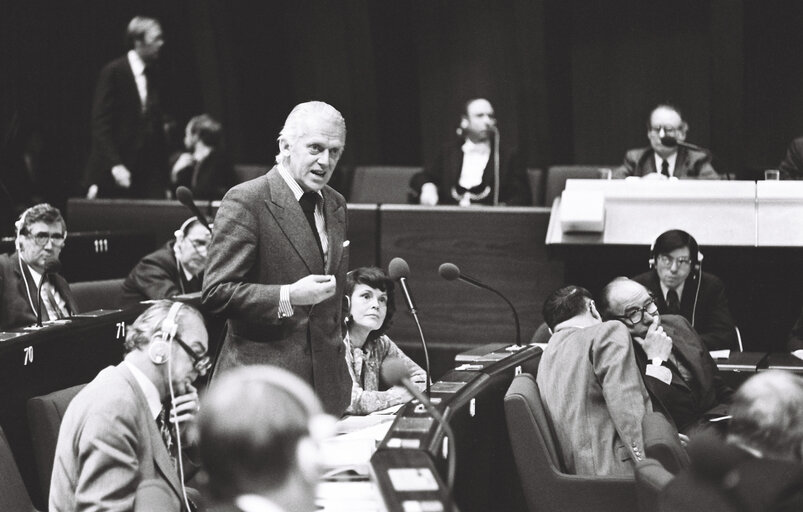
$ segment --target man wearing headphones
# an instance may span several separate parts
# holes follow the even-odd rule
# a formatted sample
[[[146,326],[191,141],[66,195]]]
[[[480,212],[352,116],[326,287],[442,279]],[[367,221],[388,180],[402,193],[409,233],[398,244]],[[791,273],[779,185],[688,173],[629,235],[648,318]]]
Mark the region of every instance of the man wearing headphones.
[[[655,298],[659,314],[678,314],[686,318],[697,332],[708,350],[727,349],[739,349],[735,324],[730,312],[724,286],[721,280],[714,275],[701,270],[703,257],[696,241],[689,233],[677,229],[664,232],[655,241],[651,250],[649,263],[652,270],[635,276],[633,280],[645,286]]]
[[[138,493],[154,482],[167,489],[164,503],[154,510],[181,511],[192,510],[183,483],[182,428],[198,411],[198,394],[191,383],[209,369],[208,339],[202,316],[195,308],[176,302],[159,301],[139,316],[129,328],[126,339],[124,361],[118,365],[104,369],[69,404],[60,427],[50,491],[49,511],[102,510],[132,510]]]
[[[277,367],[254,365],[233,369],[216,381],[204,398],[198,420],[200,433],[199,448],[203,465],[209,477],[209,488],[220,506],[213,509],[217,512],[293,511],[310,512],[315,511],[315,488],[320,477],[319,464],[321,458],[318,442],[334,434],[334,418],[324,414],[321,404],[308,384],[293,374]]]
[[[475,98],[466,102],[457,132],[458,138],[444,145],[435,161],[426,166],[423,171],[413,176],[410,182],[414,202],[430,206],[441,204],[458,204],[466,207],[472,204],[497,205],[530,205],[531,201],[524,160],[520,159],[515,148],[501,144],[494,110],[489,101],[483,98]]]
[[[185,221],[179,229],[174,232],[175,239],[154,252],[145,256],[130,272],[123,284],[123,305],[127,306],[143,300],[162,299],[178,295],[198,292],[202,290],[203,275],[208,255],[207,250],[211,240],[211,234],[197,218],[191,217]]]
[[[617,320],[627,327],[633,344],[636,362],[651,398],[654,409],[663,413],[672,420],[681,434],[692,435],[709,425],[708,420],[726,415],[732,391],[723,381],[713,360],[697,334],[685,318],[678,315],[659,315],[656,300],[643,285],[626,278],[616,278],[606,286],[600,294],[599,311],[605,320]]]
[[[57,273],[60,253],[66,241],[66,224],[58,209],[43,202],[23,212],[16,224],[16,242],[17,251],[9,255],[0,255],[0,330],[9,329],[35,324],[37,320],[37,314],[40,310],[42,320],[55,320],[68,317],[78,311],[67,281]],[[41,283],[41,303],[39,296]]]

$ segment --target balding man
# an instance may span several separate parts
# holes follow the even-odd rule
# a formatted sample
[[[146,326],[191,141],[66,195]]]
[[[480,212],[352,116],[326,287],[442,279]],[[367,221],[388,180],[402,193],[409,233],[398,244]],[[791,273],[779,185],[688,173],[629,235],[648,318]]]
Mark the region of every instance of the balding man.
[[[630,150],[626,153],[623,165],[616,169],[613,174],[613,178],[623,178],[631,176],[653,179],[721,179],[711,164],[711,155],[708,150],[690,145],[683,145],[688,129],[688,125],[677,107],[667,104],[660,104],[651,111],[647,124],[647,135],[651,147]]]
[[[687,435],[694,434],[708,423],[708,419],[725,414],[732,391],[723,381],[714,362],[700,338],[685,318],[679,315],[660,315],[655,299],[643,285],[626,278],[617,278],[604,288],[600,297],[600,311],[605,319],[619,321],[627,327],[634,345],[636,360],[656,410],[661,411],[674,422],[679,432]]]
[[[267,174],[232,188],[224,197],[215,219],[215,233],[210,247],[203,291],[203,303],[210,311],[227,317],[227,332],[215,371],[248,364],[272,364],[290,370],[312,386],[319,395],[327,411],[339,417],[349,404],[352,383],[347,367],[341,333],[341,304],[348,265],[348,253],[346,205],[344,198],[327,184],[345,147],[346,127],[343,117],[336,109],[326,103],[314,101],[297,105],[289,115],[279,136],[277,163]]]
[[[436,159],[411,179],[410,186],[417,202],[423,205],[454,204],[465,206],[474,204],[493,205],[499,204],[516,205],[530,205],[530,190],[527,179],[524,161],[520,159],[515,147],[501,144],[494,110],[490,102],[483,98],[475,98],[466,102],[457,132],[458,138],[444,145]],[[496,185],[497,171],[499,183]]]

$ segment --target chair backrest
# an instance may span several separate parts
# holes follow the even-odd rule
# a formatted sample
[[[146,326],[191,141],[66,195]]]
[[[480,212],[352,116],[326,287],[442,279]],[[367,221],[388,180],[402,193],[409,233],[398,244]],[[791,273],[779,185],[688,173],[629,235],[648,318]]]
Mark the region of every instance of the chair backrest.
[[[234,164],[233,167],[236,182],[241,183],[248,181],[264,174],[273,166],[270,164]]]
[[[540,343],[538,344],[548,343],[552,335],[549,330],[548,325],[543,321],[536,330],[531,338],[530,343]]]
[[[79,282],[71,284],[70,287],[77,305],[80,312],[84,312],[93,311],[99,309],[116,309],[121,307],[123,293],[122,286],[124,279],[115,279]]]
[[[409,182],[413,175],[421,171],[422,167],[396,166],[363,166],[354,168],[349,199],[350,203],[374,203],[397,204],[408,204]]]
[[[27,413],[37,471],[43,503],[48,503],[50,483],[59,431],[63,416],[69,404],[72,400],[86,384],[82,384],[29,399],[27,405]]]
[[[635,473],[638,508],[639,512],[653,512],[658,510],[658,497],[660,493],[664,488],[674,477],[659,461],[650,458],[646,458],[636,463],[636,473]]]
[[[556,441],[554,426],[542,402],[536,380],[531,374],[523,373],[515,377],[504,398],[505,416],[517,470],[529,510],[566,512],[590,510],[605,511],[619,511],[636,510],[635,479],[606,476],[591,476],[573,475],[565,473],[560,449]]]
[[[644,438],[645,454],[648,458],[656,459],[671,474],[677,474],[680,470],[689,466],[690,460],[686,450],[681,446],[677,430],[666,418],[661,412],[649,412],[642,418],[642,429]]]
[[[527,168],[527,175],[531,193],[531,205],[536,206],[544,206],[544,172],[542,169],[532,168]]]
[[[28,494],[8,442],[1,427],[0,430],[0,510],[6,511],[23,512],[37,512],[34,507]]]
[[[600,166],[564,165],[566,166],[552,166],[548,168],[546,177],[545,206],[551,207],[556,197],[560,196],[568,179],[598,179],[603,177]]]

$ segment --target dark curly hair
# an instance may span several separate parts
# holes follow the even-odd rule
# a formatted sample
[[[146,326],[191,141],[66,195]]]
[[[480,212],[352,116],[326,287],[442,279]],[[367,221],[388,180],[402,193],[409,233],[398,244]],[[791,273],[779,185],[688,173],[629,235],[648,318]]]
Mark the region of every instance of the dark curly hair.
[[[377,267],[360,267],[351,271],[347,274],[342,307],[342,317],[347,328],[351,320],[350,309],[350,298],[357,284],[363,284],[387,293],[387,312],[383,323],[380,328],[370,333],[368,337],[367,341],[373,340],[384,334],[388,330],[392,323],[392,319],[395,312],[395,304],[394,283],[383,270]]]

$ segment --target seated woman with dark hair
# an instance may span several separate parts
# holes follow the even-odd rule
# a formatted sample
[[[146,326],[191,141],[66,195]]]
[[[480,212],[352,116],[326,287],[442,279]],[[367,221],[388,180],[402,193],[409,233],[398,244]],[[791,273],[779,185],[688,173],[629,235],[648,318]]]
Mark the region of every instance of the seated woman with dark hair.
[[[364,415],[409,401],[412,397],[404,388],[397,386],[389,388],[381,380],[381,368],[385,360],[396,358],[403,363],[409,372],[411,381],[422,390],[425,386],[426,375],[425,371],[401,351],[398,347],[385,333],[391,323],[395,310],[393,281],[381,269],[374,267],[360,267],[348,273],[346,280],[343,317],[346,327],[344,342],[346,346],[346,357],[353,384],[350,404],[346,414]]]

